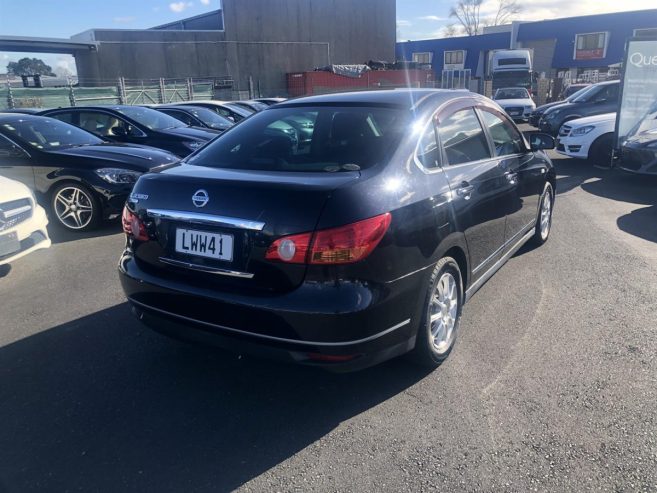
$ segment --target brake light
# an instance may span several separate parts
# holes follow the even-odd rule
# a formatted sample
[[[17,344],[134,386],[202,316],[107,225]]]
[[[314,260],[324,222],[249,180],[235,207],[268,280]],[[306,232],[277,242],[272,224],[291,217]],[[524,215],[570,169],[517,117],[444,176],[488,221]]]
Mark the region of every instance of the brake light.
[[[132,236],[136,239],[142,241],[146,241],[149,239],[145,224],[141,221],[137,215],[132,212],[124,205],[122,216],[122,222],[123,230],[126,235]]]
[[[381,240],[389,227],[391,220],[391,213],[387,213],[344,226],[315,232],[282,237],[275,241],[268,249],[265,257],[270,260],[292,263],[325,264],[344,264],[356,262],[365,258],[371,253]]]

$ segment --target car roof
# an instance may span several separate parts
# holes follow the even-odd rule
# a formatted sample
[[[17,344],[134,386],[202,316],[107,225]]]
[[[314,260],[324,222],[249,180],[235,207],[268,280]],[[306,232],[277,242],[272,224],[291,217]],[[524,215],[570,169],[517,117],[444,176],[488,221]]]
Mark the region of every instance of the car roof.
[[[47,117],[32,114],[4,112],[0,111],[0,122],[9,122],[19,120],[36,120],[41,119]]]
[[[57,108],[50,110],[45,111],[58,111],[81,110],[106,110],[119,111],[124,109],[133,108],[141,108],[154,109],[147,105],[99,105],[95,106],[83,106],[65,107]]]
[[[277,103],[276,108],[280,109],[285,107],[333,104],[340,104],[355,105],[359,104],[370,105],[393,106],[403,109],[414,110],[430,102],[432,105],[441,104],[450,100],[465,97],[484,101],[488,99],[480,95],[466,90],[450,89],[391,89],[385,90],[362,91],[338,93],[304,97]]]

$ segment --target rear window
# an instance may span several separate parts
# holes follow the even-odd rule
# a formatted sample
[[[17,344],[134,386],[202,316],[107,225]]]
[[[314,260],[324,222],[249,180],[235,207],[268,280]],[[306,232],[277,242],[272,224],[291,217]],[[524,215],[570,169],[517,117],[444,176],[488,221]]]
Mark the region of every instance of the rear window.
[[[398,144],[407,126],[410,115],[401,110],[377,107],[346,107],[324,106],[320,107],[302,107],[272,108],[252,116],[210,143],[187,160],[188,164],[221,168],[275,171],[326,172],[355,171],[368,168],[386,160]]]

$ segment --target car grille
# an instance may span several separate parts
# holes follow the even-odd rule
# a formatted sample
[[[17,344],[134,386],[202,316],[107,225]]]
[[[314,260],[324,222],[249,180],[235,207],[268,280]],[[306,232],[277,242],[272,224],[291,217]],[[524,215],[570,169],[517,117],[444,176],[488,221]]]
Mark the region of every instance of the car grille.
[[[0,203],[0,231],[4,231],[13,227],[30,218],[33,213],[33,208],[30,199],[24,198],[26,199],[20,199],[8,202]]]
[[[567,125],[564,125],[560,128],[559,133],[559,137],[565,137],[569,135],[572,129],[572,127]]]
[[[517,107],[508,107],[506,108],[506,112],[511,115],[511,114],[516,115],[522,115],[524,112],[524,108],[523,106],[519,106]]]

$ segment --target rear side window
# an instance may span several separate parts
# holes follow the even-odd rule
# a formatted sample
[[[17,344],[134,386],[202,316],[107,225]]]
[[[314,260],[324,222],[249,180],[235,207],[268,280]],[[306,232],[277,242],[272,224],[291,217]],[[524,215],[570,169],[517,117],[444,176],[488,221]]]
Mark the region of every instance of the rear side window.
[[[63,113],[58,113],[50,115],[47,116],[70,124],[74,124],[73,120],[74,114],[70,112],[61,112]]]
[[[387,160],[396,148],[406,130],[410,114],[400,110],[377,107],[349,107],[324,106],[320,107],[294,107],[272,108],[254,115],[219,137],[189,158],[188,163],[196,165],[221,168],[276,171],[323,172],[357,171],[368,168]]]
[[[482,110],[483,119],[484,123],[488,129],[494,144],[495,154],[497,157],[521,153],[524,151],[523,139],[520,134],[509,121],[486,110]]]
[[[445,152],[446,157],[449,165],[454,165],[491,158],[490,152],[487,140],[483,130],[473,108],[468,108],[456,112],[446,118],[441,118],[440,124],[438,128],[439,137]]]
[[[103,137],[111,137],[115,135],[113,129],[117,127],[126,127],[126,123],[109,113],[93,112],[80,112],[79,126],[87,131]]]
[[[434,126],[431,122],[418,142],[417,157],[424,168],[431,169],[439,166],[439,148],[437,144]]]

